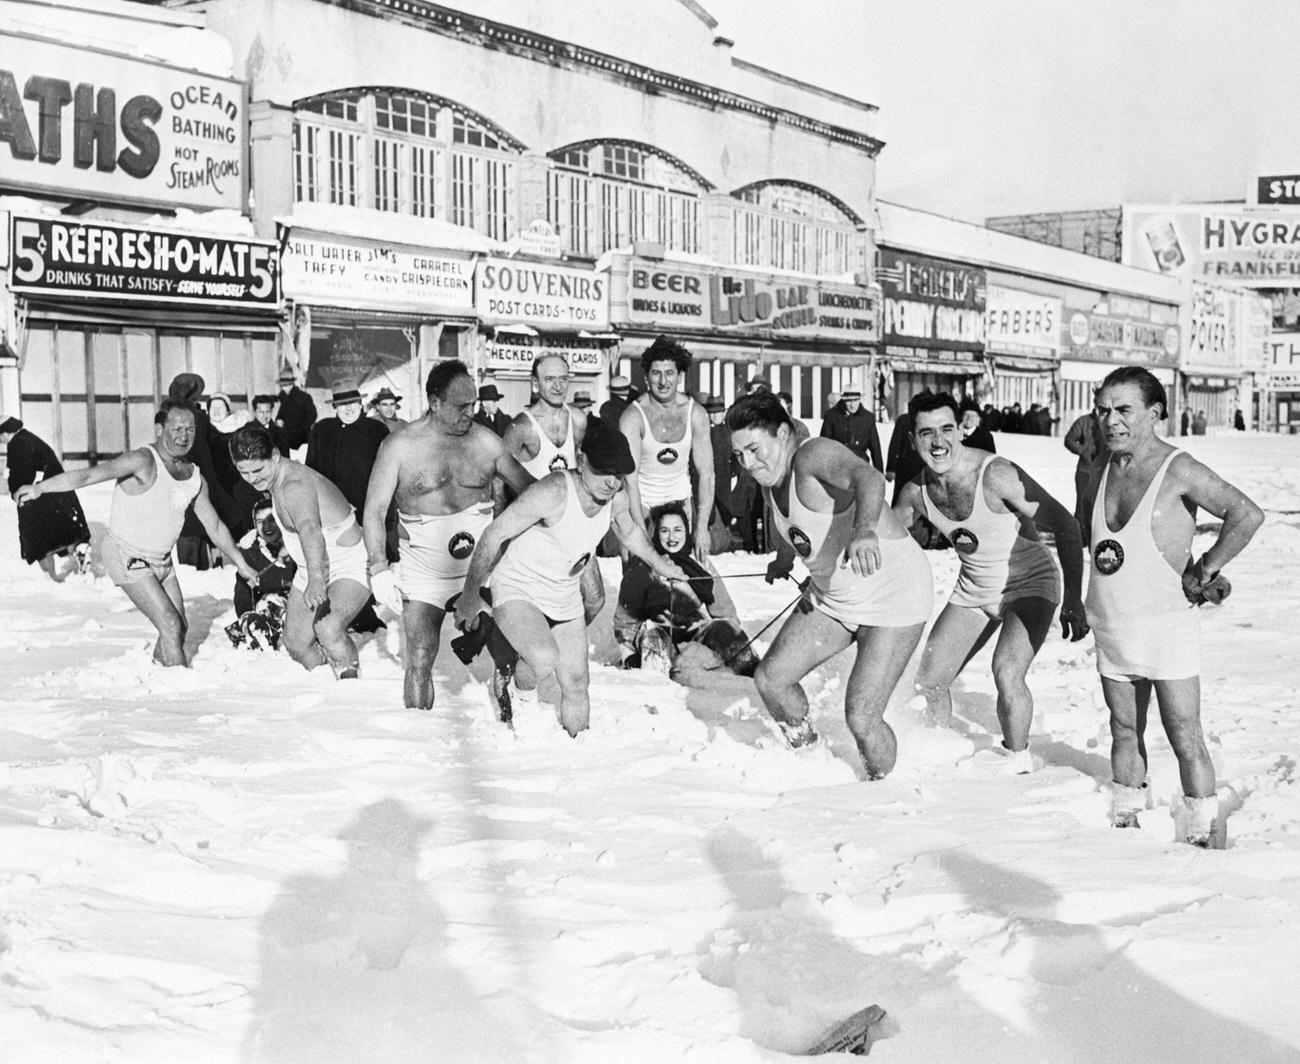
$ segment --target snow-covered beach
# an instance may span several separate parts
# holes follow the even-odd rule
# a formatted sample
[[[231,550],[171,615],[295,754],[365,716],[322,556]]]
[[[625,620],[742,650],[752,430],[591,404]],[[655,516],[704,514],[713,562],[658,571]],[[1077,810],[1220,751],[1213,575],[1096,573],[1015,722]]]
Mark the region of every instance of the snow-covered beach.
[[[1108,826],[1108,729],[1091,644],[1049,639],[1029,676],[1037,701],[1031,748],[1045,764],[1031,776],[1011,776],[999,754],[987,649],[958,680],[953,730],[922,727],[904,681],[889,716],[899,736],[899,766],[885,782],[866,783],[841,715],[843,655],[806,683],[823,744],[795,752],[784,746],[744,679],[693,692],[649,675],[592,667],[592,730],[571,741],[545,705],[517,704],[513,734],[490,719],[481,664],[467,672],[444,647],[432,713],[403,709],[400,665],[382,631],[362,646],[362,680],[337,684],[326,669],[307,675],[285,656],[233,649],[220,628],[231,619],[231,573],[180,571],[189,606],[194,669],[162,670],[150,664],[151,629],[104,576],[54,585],[18,560],[13,505],[0,510],[0,1041],[1,1062],[353,1061],[740,1062],[784,1060],[866,1003],[886,1008],[890,1032],[871,1052],[879,1062],[1263,1062],[1300,1060],[1297,947],[1300,942],[1300,678],[1300,438],[1236,433],[1178,441],[1252,496],[1268,514],[1256,541],[1229,567],[1234,596],[1204,613],[1204,720],[1228,816],[1228,850],[1205,852],[1174,843],[1168,800],[1178,789],[1176,765],[1155,719],[1148,729],[1154,807],[1136,832]],[[998,447],[1071,505],[1073,460],[1056,439],[999,435]],[[746,576],[730,587],[751,633],[789,602],[793,590]],[[88,517],[101,534],[110,493],[103,485],[82,494]],[[940,604],[957,572],[953,555],[931,553]],[[614,660],[608,609],[595,628],[594,659]],[[723,574],[761,573],[766,559],[726,554]]]

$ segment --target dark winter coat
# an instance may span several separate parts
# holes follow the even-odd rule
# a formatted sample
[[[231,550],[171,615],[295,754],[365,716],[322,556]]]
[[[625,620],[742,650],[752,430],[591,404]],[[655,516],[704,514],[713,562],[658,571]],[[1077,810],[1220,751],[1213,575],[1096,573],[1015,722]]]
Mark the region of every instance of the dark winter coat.
[[[316,406],[310,395],[295,385],[287,392],[282,392],[279,397],[279,410],[276,419],[283,429],[285,442],[290,449],[297,448],[308,442],[310,432],[318,417]]]
[[[988,451],[996,454],[996,447],[992,433],[982,423],[963,439],[963,443],[966,447]]]
[[[884,470],[879,437],[874,416],[862,405],[855,413],[849,413],[842,399],[826,415],[823,421],[820,436],[840,442],[873,465],[879,472]]]
[[[90,534],[82,508],[74,492],[60,492],[42,496],[18,508],[18,526],[21,556],[26,563],[34,563],[51,553],[90,541]],[[19,428],[10,439],[7,452],[7,470],[8,488],[11,496],[20,488],[64,472],[51,446],[25,428]]]
[[[381,422],[363,416],[351,425],[346,425],[335,416],[317,422],[311,430],[305,464],[334,483],[360,516],[364,508],[369,477],[380,446],[388,437],[389,431]]]
[[[904,486],[920,474],[924,468],[924,464],[916,450],[912,436],[910,415],[903,413],[896,419],[891,437],[885,471],[894,475],[892,499],[890,505],[895,505]]]
[[[498,408],[495,414],[490,417],[483,408],[476,412],[473,417],[474,421],[495,433],[498,437],[502,437],[512,421],[511,417]]]
[[[623,398],[612,396],[600,406],[598,414],[601,421],[614,430],[618,431],[622,414],[630,404],[632,397]]]

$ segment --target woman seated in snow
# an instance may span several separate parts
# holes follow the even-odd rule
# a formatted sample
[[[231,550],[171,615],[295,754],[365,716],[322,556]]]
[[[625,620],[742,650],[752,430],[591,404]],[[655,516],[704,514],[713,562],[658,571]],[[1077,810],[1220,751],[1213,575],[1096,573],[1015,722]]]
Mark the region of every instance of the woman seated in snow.
[[[693,558],[693,540],[688,528],[684,505],[674,502],[654,508],[651,512],[652,543],[658,553],[672,559],[691,578],[689,584],[666,584],[655,577],[647,566],[635,558],[630,561],[620,588],[620,602],[641,624],[635,640],[641,667],[670,674],[682,650],[692,644],[702,652],[688,655],[691,665],[712,669],[725,668],[742,675],[751,675],[758,662],[740,625],[735,608],[716,569],[707,558],[703,565]]]

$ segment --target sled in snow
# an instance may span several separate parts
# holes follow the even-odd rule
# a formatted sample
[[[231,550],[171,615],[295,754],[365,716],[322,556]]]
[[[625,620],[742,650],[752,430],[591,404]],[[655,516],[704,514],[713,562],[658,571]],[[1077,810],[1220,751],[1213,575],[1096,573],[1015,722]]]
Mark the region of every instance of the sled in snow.
[[[865,1056],[869,1054],[871,1045],[880,1033],[876,1028],[887,1014],[879,1005],[870,1005],[849,1017],[834,1028],[824,1037],[803,1054],[809,1056],[840,1052],[845,1052],[854,1055]]]

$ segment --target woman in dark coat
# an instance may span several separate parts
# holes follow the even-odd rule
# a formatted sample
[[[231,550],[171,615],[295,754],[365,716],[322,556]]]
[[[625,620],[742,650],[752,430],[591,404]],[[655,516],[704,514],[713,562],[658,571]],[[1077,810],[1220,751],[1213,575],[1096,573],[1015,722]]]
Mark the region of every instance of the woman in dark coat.
[[[83,570],[88,562],[90,534],[81,505],[73,491],[40,496],[18,510],[18,525],[21,555],[27,564],[36,563],[52,578],[57,579],[56,556],[70,552]],[[19,419],[10,417],[0,422],[0,442],[7,447],[7,485],[11,497],[22,487],[61,473],[63,468],[51,447],[24,427]]]

